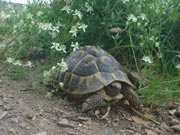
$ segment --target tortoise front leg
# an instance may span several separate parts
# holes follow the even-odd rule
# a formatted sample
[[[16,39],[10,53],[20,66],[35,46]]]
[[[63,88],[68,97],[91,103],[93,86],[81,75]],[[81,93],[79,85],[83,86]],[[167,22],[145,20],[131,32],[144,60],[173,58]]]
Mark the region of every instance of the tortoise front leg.
[[[102,103],[104,99],[105,95],[105,91],[103,90],[101,90],[97,92],[92,95],[86,99],[82,105],[82,112],[83,112],[94,109],[96,107],[100,105],[100,103]]]
[[[124,87],[122,91],[122,92],[124,96],[129,102],[129,103],[132,107],[136,109],[141,110],[142,104],[139,98],[138,97],[137,93],[130,87],[128,86],[126,87]]]

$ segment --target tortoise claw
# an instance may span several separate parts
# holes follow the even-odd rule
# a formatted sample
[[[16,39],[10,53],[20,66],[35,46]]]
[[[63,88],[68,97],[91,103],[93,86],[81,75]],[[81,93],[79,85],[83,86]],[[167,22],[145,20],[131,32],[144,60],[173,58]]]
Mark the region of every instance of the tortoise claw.
[[[109,104],[106,112],[102,117],[102,118],[99,119],[109,121],[109,120],[108,118],[109,114],[111,108]]]
[[[100,115],[100,111],[99,110],[95,110],[94,115],[95,113],[96,118],[100,118],[99,113]]]

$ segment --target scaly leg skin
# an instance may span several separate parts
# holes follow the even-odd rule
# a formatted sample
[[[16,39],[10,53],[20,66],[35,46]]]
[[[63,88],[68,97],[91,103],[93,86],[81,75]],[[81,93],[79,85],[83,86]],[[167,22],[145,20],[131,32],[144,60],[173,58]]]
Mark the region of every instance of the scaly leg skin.
[[[138,110],[141,110],[142,106],[142,104],[139,99],[137,94],[136,93],[133,89],[129,87],[125,87],[122,91],[123,94],[127,100],[128,100],[130,105],[134,108]]]
[[[105,95],[105,91],[104,90],[100,90],[100,91],[95,93],[85,100],[83,104],[82,105],[82,112],[85,112],[93,109],[101,104],[101,102],[103,102]]]
[[[98,92],[97,92],[89,97],[89,99],[88,97],[82,105],[82,112],[85,112],[93,109],[98,106],[101,106],[101,103],[104,103],[105,93],[105,92],[106,91],[102,90]],[[108,122],[108,117],[110,110],[110,106],[109,104],[106,112],[102,117],[103,118],[99,118],[99,114],[100,114],[99,110],[95,110],[95,116],[100,119],[103,120],[107,120]]]

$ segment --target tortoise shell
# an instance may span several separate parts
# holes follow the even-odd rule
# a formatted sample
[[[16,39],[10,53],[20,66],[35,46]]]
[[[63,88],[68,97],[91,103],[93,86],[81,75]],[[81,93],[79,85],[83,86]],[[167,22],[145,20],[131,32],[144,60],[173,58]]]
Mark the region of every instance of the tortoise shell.
[[[86,94],[93,93],[100,90],[104,87],[115,81],[123,82],[124,83],[128,85],[133,87],[133,85],[128,78],[121,65],[109,54],[105,51],[99,48],[97,48],[93,46],[85,46],[71,53],[65,60],[66,63],[69,69],[64,72],[61,72],[58,68],[53,79],[57,82],[62,82],[63,86],[58,85],[58,87],[64,91],[70,94],[75,95],[81,95]]]

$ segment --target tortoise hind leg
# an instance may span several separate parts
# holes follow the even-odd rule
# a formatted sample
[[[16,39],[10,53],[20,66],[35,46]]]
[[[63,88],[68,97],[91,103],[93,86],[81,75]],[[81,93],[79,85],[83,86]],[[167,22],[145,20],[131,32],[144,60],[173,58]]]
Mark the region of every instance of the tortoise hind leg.
[[[93,109],[99,105],[100,105],[101,102],[103,102],[105,95],[105,91],[103,90],[101,90],[95,93],[85,100],[83,104],[82,105],[82,112],[83,112]]]

